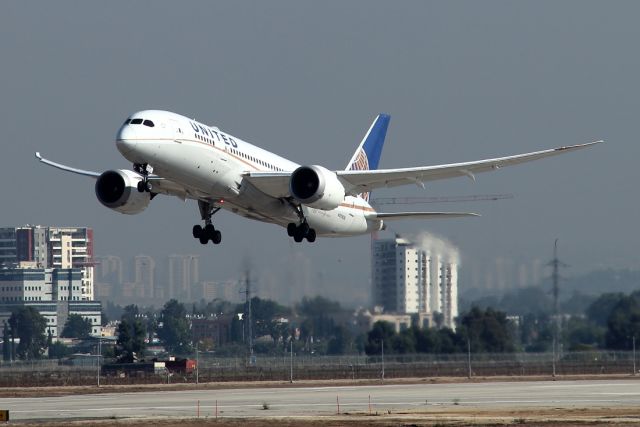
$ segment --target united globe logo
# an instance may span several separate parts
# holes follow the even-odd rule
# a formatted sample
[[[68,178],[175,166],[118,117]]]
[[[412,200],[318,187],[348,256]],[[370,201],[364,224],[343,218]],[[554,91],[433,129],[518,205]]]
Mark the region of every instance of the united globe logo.
[[[368,158],[364,150],[360,148],[356,157],[351,165],[350,170],[369,170],[369,163]],[[357,196],[368,202],[369,200],[369,192],[365,192],[367,193],[361,193]]]

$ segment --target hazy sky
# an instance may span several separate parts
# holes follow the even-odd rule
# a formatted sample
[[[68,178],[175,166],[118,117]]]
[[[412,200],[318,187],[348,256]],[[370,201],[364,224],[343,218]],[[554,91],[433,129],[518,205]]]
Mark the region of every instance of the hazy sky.
[[[173,253],[199,253],[206,278],[232,278],[249,258],[265,288],[282,289],[281,283],[296,277],[304,279],[294,293],[320,291],[337,299],[346,288],[368,297],[370,238],[320,239],[314,244],[295,244],[283,228],[254,222],[223,212],[214,217],[216,227],[223,231],[222,246],[201,246],[191,235],[191,228],[199,219],[196,203],[158,196],[143,214],[128,217],[105,209],[94,196],[93,181],[39,165],[32,156],[37,149],[53,160],[96,171],[131,167],[115,148],[114,133],[130,112],[150,108],[167,109],[192,117],[303,164],[320,164],[333,169],[343,168],[377,112],[388,112],[392,117],[380,167],[418,166],[479,159],[605,139],[607,143],[579,152],[477,176],[477,183],[464,179],[435,182],[423,190],[415,186],[375,191],[373,197],[513,193],[514,200],[424,207],[431,210],[468,210],[482,213],[482,218],[393,223],[393,231],[410,233],[428,231],[448,239],[460,248],[463,266],[493,263],[497,257],[520,261],[550,258],[554,238],[560,238],[563,259],[578,273],[602,266],[639,267],[638,128],[640,108],[640,57],[638,53],[640,2],[537,1],[399,2],[362,1],[235,1],[223,2],[39,2],[5,1],[0,7],[0,31],[1,225],[40,224],[93,226],[97,253],[127,256],[144,253],[160,257]]]

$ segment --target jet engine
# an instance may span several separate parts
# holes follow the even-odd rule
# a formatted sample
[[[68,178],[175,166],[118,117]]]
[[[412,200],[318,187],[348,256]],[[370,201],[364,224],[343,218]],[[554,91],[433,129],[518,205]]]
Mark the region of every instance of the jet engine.
[[[289,187],[290,193],[295,199],[301,203],[314,208],[325,210],[332,210],[336,208],[344,201],[345,193],[345,188],[339,180],[335,173],[321,166],[315,165],[298,167],[291,175]]]
[[[137,183],[143,180],[142,176],[134,171],[126,170],[110,170],[101,174],[98,178],[95,185],[95,190],[97,198],[104,206],[124,214],[137,214],[141,212],[149,205],[151,197],[150,192],[139,192],[137,189]]]

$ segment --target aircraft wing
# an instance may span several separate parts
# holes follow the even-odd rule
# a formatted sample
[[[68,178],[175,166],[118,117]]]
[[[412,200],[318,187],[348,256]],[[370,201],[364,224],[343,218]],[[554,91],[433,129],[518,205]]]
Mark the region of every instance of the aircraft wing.
[[[151,181],[153,185],[153,193],[169,195],[175,196],[183,200],[187,198],[196,199],[196,201],[199,197],[192,195],[183,187],[171,181],[156,175],[149,175],[149,181]],[[42,157],[40,153],[36,151],[35,156],[40,162],[63,171],[77,174],[97,179],[102,173],[80,169],[57,163]]]
[[[347,195],[354,195],[383,187],[392,187],[410,184],[415,184],[423,186],[425,182],[456,177],[469,177],[475,181],[475,174],[493,171],[504,167],[532,161],[573,151],[588,147],[604,141],[595,141],[593,142],[510,156],[469,162],[408,168],[368,170],[341,170],[335,172],[345,187]],[[261,191],[273,197],[280,198],[289,197],[289,183],[292,172],[248,172],[244,174],[244,178]]]
[[[35,157],[41,162],[48,165],[61,170],[68,172],[74,173],[85,176],[96,178],[100,177],[100,173],[96,172],[79,169],[57,163],[44,158],[41,156],[40,152],[35,152]]]
[[[412,183],[422,186],[424,182],[443,179],[466,176],[474,180],[477,173],[493,171],[505,167],[561,154],[588,147],[604,141],[596,141],[588,143],[551,149],[512,156],[461,163],[419,167],[395,169],[363,170],[352,170],[336,171],[337,175],[347,190],[347,194],[354,195],[383,187],[393,187]]]
[[[396,213],[377,213],[371,216],[374,219],[393,220],[410,219],[424,219],[447,218],[472,217],[479,217],[480,215],[475,213],[455,212],[398,212]]]

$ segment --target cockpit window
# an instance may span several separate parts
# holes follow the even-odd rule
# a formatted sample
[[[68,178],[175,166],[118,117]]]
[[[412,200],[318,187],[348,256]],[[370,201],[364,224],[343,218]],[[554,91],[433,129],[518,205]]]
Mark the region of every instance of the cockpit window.
[[[146,126],[150,127],[154,127],[154,123],[152,121],[148,120],[144,120],[143,124]]]
[[[124,123],[124,125],[126,125],[130,123],[131,119],[127,119]]]
[[[139,118],[135,119],[132,119],[130,122],[130,124],[134,125],[137,124],[141,124],[143,121],[143,119]]]

